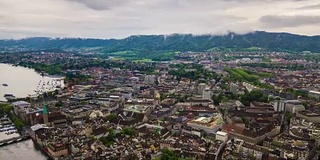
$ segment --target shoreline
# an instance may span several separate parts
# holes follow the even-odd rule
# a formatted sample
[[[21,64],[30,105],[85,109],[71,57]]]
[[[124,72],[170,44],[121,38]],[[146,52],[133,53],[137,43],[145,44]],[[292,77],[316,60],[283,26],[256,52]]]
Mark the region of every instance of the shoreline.
[[[13,67],[21,67],[26,69],[30,69],[34,71],[40,75],[40,76],[47,77],[55,79],[58,79],[63,80],[65,77],[62,75],[50,75],[47,73],[43,72],[39,72],[37,71],[33,68],[31,68],[23,66],[10,63],[0,62],[0,64],[4,64],[9,65]]]
[[[35,69],[22,66],[20,66],[10,63],[0,63],[0,67],[9,68],[5,70],[6,74],[10,74],[11,70],[22,70],[22,72],[33,72],[32,76],[40,77],[38,78],[40,79],[44,79],[43,81],[47,84],[44,88],[43,92],[53,92],[62,88],[62,89],[66,86],[65,83],[65,79],[66,78],[61,75],[48,75],[46,74],[44,75],[39,72],[35,71]],[[3,79],[1,78],[0,77],[1,83],[5,83],[11,85],[7,88],[3,88],[3,90],[2,91],[2,86],[0,86],[1,91],[0,98],[0,103],[6,103],[14,101],[18,101],[20,99],[26,99],[29,97],[35,97],[37,96],[36,89],[37,91],[40,83],[39,84],[35,84],[34,83],[35,87],[29,87],[31,86],[25,87],[28,89],[21,89],[19,90],[23,90],[23,95],[21,92],[21,95],[18,88],[14,85],[21,86],[21,85],[16,84],[18,83],[23,84],[24,80],[16,80],[14,84],[9,84],[11,83],[10,79],[3,77]],[[13,99],[7,99],[3,96],[6,94],[12,94],[16,97]],[[31,81],[31,82],[33,86],[33,81]],[[11,92],[16,92],[14,93]]]
[[[31,137],[31,139],[33,143],[38,149],[39,152],[40,150],[40,154],[41,153],[45,156],[47,156],[45,157],[51,160],[52,160],[56,159],[52,156],[46,151],[44,151],[48,149],[44,147],[43,146],[42,148],[40,144],[36,142],[37,141],[32,138],[34,137]]]

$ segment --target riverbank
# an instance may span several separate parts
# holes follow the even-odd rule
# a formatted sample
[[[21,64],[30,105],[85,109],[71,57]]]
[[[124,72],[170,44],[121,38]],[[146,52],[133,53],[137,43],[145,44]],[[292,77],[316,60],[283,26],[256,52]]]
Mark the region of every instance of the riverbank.
[[[17,137],[20,137],[20,134],[17,127],[14,124],[10,118],[5,115],[6,116],[0,117],[0,141],[3,141]]]
[[[16,143],[1,147],[0,152],[0,159],[3,160],[47,160],[48,158],[45,154],[41,152],[41,150],[36,148],[36,146],[31,139],[23,141]]]
[[[22,145],[29,142],[24,142],[27,141],[32,142],[36,151],[34,149],[34,156],[27,156],[29,157],[33,157],[37,155],[37,157],[42,157],[44,159],[54,159],[47,151],[46,153],[46,149],[42,149],[38,143],[32,139],[30,139],[31,137],[28,132],[24,129],[12,134],[6,134],[6,132],[13,128],[14,129],[18,130],[18,128],[14,128],[14,126],[11,120],[6,116],[5,116],[0,119],[1,124],[0,139],[0,148],[1,146],[0,153],[0,159],[16,159],[15,157],[18,155],[24,158],[18,158],[20,159],[29,160],[27,157],[23,157],[23,155],[19,155],[20,152],[21,154],[21,150],[10,152],[13,154],[9,157],[7,157],[2,154],[1,155],[1,151],[6,150],[13,150],[17,148],[16,146],[20,146],[22,143]],[[28,153],[26,156],[32,152],[30,145],[29,144],[27,148],[30,148],[30,151],[23,150],[23,152]],[[26,149],[26,147],[23,147],[23,149]],[[30,160],[34,160],[33,158]],[[4,154],[7,155],[8,153]],[[38,152],[40,153],[35,153]]]
[[[55,160],[55,158],[51,155],[50,154],[47,150],[48,149],[41,146],[41,145],[36,142],[36,139],[35,141],[32,137],[31,139],[36,149],[40,151],[41,153],[47,157],[47,160]]]
[[[64,77],[63,75],[59,74],[52,74],[46,73],[46,72],[42,70],[38,70],[37,68],[30,66],[32,67],[28,66],[20,65],[16,64],[8,63],[1,62],[0,64],[3,63],[1,64],[6,64],[11,66],[14,67],[20,67],[30,69],[34,71],[39,74],[39,75],[48,77],[53,78],[59,78],[63,79]]]
[[[18,67],[14,66],[11,64],[6,64],[0,63],[0,84],[1,84],[5,83],[9,85],[7,87],[1,86],[0,87],[0,101],[6,102],[6,101],[5,97],[2,97],[6,94],[11,94],[15,96],[17,98],[28,97],[29,95],[33,95],[37,94],[38,91],[52,91],[58,88],[62,88],[65,86],[64,83],[64,78],[59,75],[49,76],[51,77],[45,76],[43,77],[37,72],[35,70],[23,67]]]

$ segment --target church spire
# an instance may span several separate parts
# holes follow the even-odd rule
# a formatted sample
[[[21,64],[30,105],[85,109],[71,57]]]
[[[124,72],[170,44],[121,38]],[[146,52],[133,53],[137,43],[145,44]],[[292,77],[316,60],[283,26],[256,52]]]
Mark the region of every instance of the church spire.
[[[47,115],[48,114],[45,102],[44,97],[43,99],[43,115]]]
[[[44,97],[43,98],[43,113],[42,111],[43,115],[43,118],[44,124],[48,124],[48,113],[45,102]]]

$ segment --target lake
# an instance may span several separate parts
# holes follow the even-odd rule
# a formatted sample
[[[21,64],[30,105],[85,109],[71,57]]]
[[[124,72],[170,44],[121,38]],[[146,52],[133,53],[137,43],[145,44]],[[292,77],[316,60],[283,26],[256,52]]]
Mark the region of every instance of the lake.
[[[1,64],[0,62],[0,101],[5,101],[6,99],[2,96],[5,94],[12,94],[18,98],[20,98],[27,97],[29,94],[34,95],[36,94],[36,91],[45,90],[45,91],[54,90],[55,86],[59,85],[62,87],[64,87],[63,81],[61,77],[59,78],[50,77],[46,76],[42,76],[38,73],[31,69],[23,67],[19,67],[8,64]],[[3,86],[3,84],[7,84],[9,86]]]

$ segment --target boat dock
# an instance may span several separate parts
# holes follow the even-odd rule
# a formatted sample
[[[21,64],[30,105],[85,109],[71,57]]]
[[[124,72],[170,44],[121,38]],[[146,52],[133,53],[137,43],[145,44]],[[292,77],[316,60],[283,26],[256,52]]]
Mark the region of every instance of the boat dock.
[[[0,143],[0,147],[15,143],[29,139],[30,139],[30,136],[28,135],[23,135],[25,136],[21,136],[8,139],[4,140],[1,140]]]

